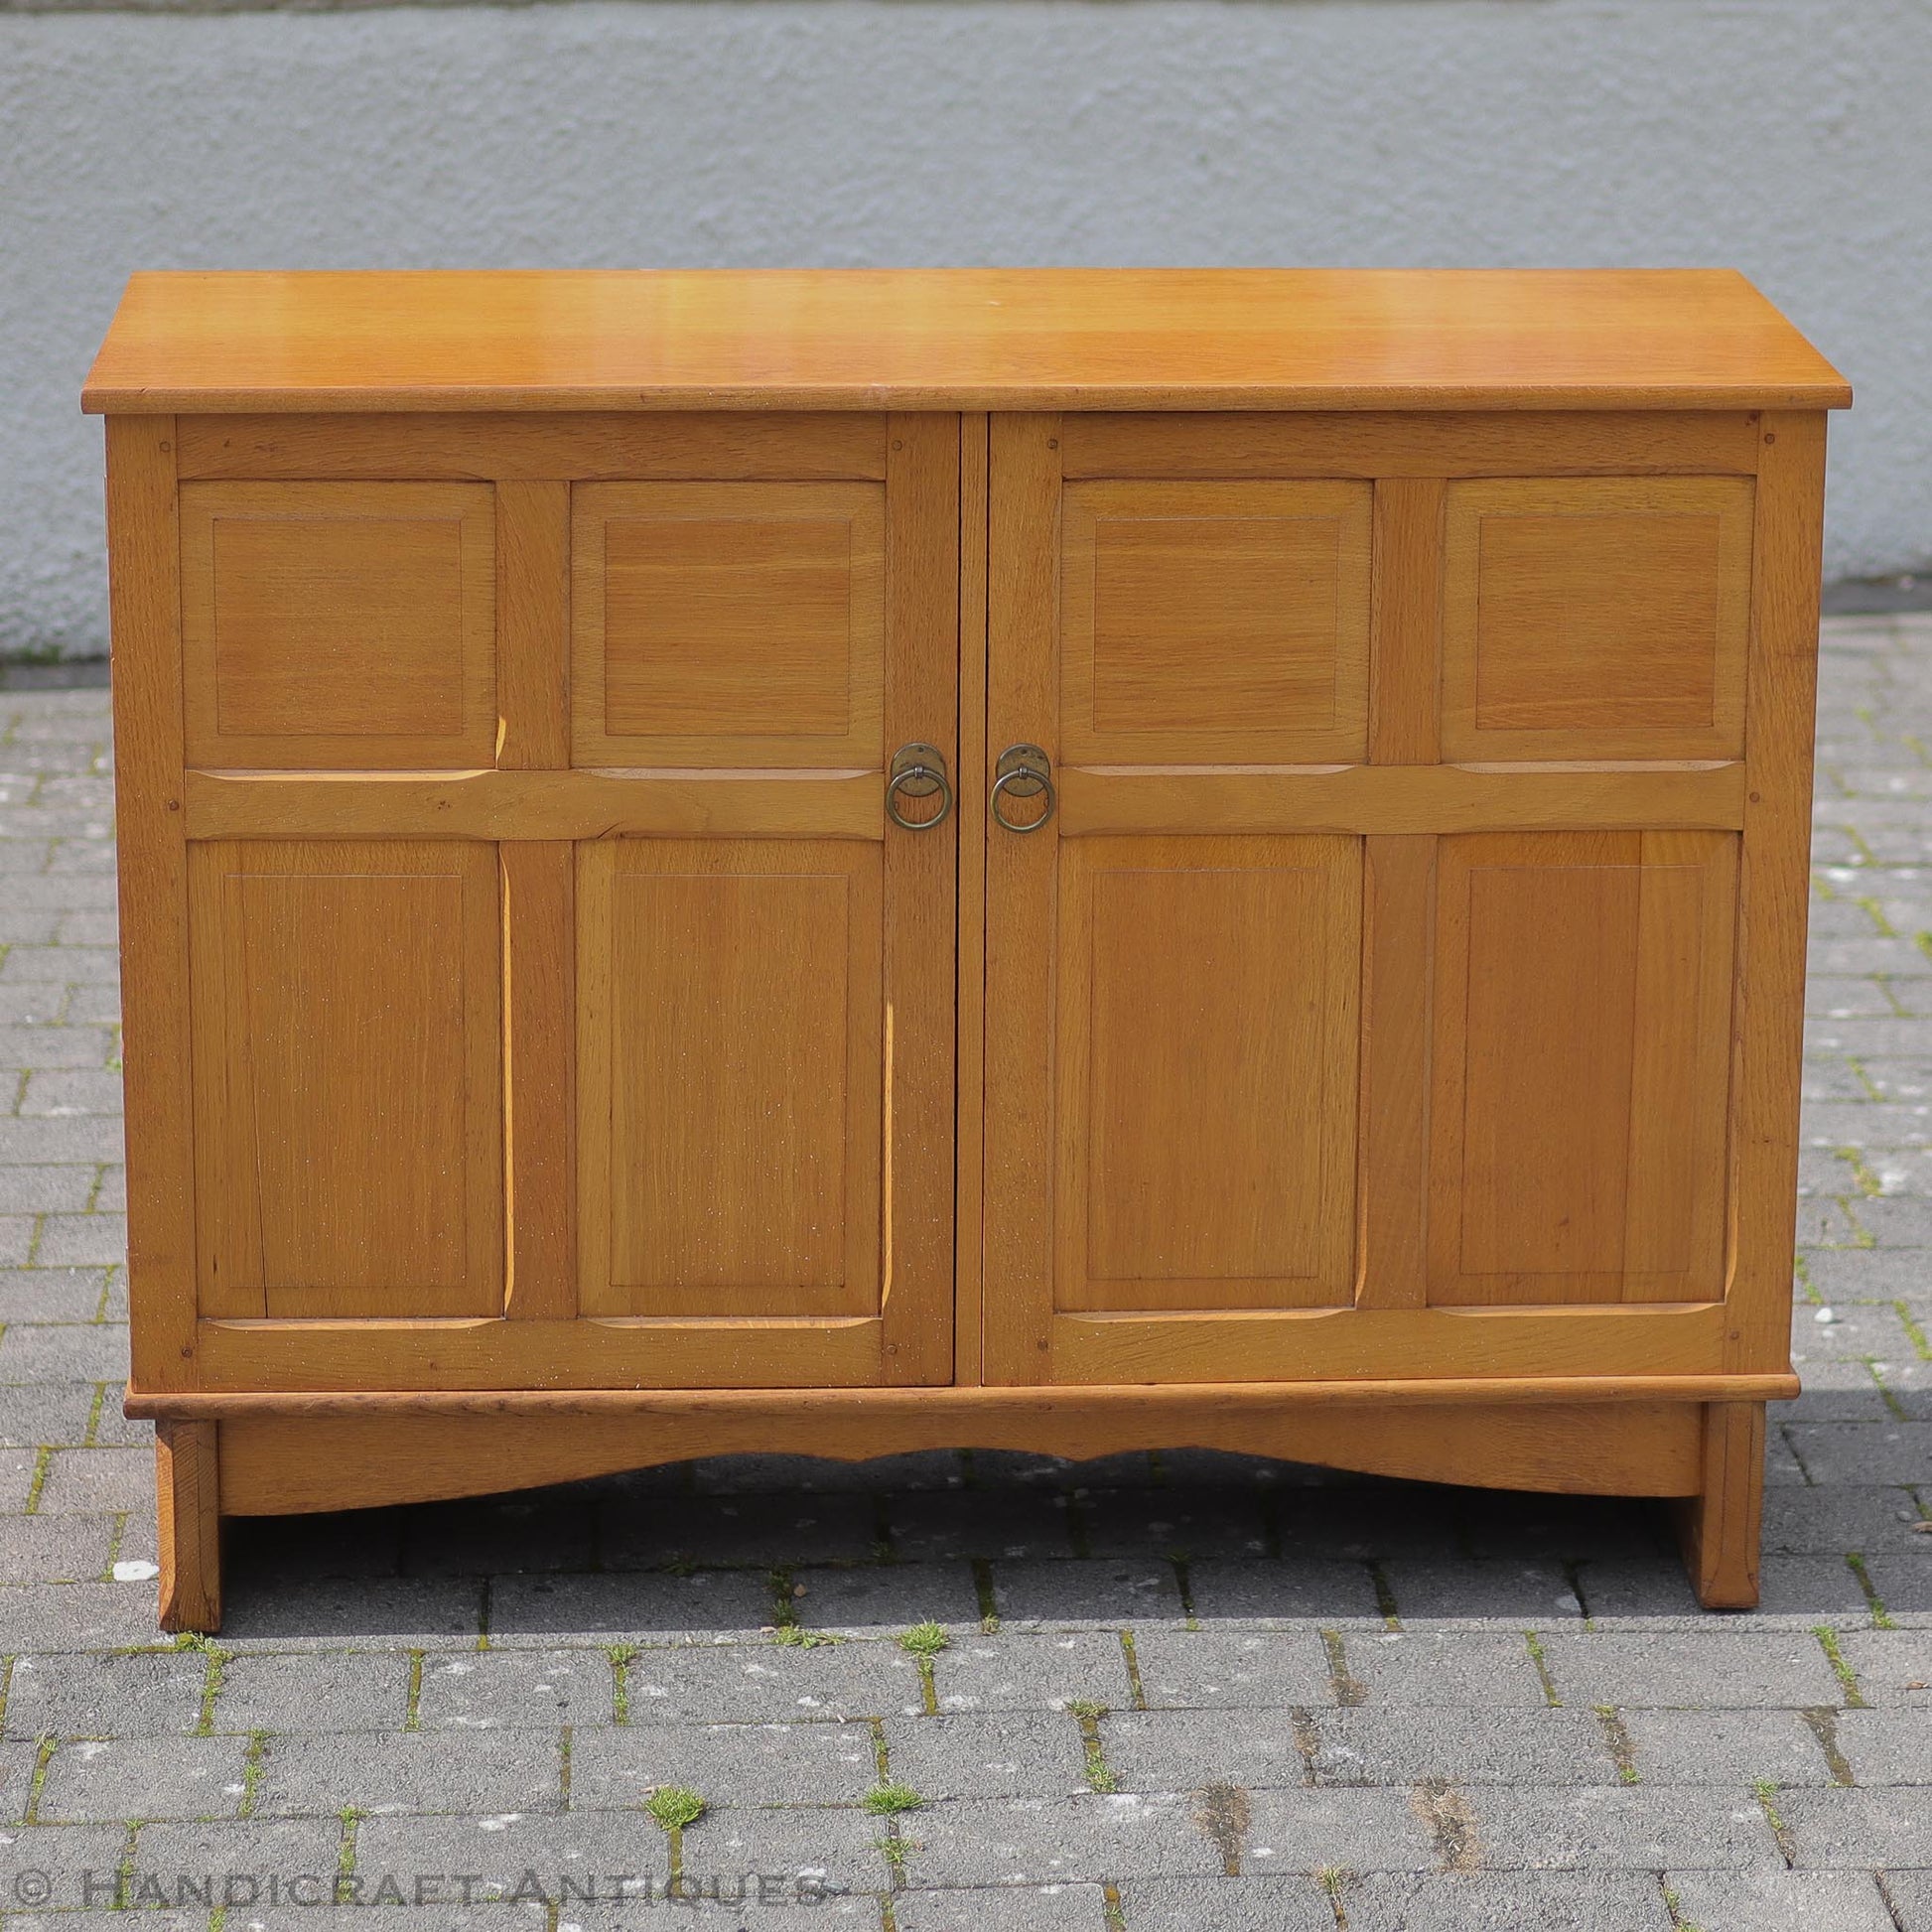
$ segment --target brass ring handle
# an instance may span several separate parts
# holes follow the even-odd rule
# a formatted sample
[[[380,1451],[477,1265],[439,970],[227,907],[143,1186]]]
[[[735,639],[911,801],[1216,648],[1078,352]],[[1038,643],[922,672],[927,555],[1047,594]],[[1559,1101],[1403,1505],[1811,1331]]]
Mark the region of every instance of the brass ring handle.
[[[894,757],[885,796],[885,810],[894,824],[909,832],[929,831],[941,825],[953,810],[954,794],[947,775],[944,757],[934,746],[913,742],[901,748]],[[937,792],[941,797],[940,808],[932,817],[913,820],[902,815],[897,806],[898,795],[919,799]]]
[[[1038,831],[1052,818],[1058,797],[1050,775],[1050,761],[1046,753],[1036,745],[1013,745],[1000,755],[989,798],[990,813],[1002,828],[1021,836]],[[1022,824],[1007,817],[999,806],[1003,795],[1008,793],[1017,798],[1044,797],[1044,808],[1038,818]]]

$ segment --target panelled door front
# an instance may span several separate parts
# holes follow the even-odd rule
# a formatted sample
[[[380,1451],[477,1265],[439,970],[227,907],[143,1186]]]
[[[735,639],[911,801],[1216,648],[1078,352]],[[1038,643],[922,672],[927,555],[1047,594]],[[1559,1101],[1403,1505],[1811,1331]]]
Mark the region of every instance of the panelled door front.
[[[345,442],[359,478],[304,479],[301,426],[217,457],[235,473],[186,482],[182,500],[200,1346],[210,1385],[403,1388],[826,1386],[943,1381],[951,1374],[953,1014],[956,820],[938,817],[956,753],[958,446],[954,417],[590,418],[542,425],[542,442],[499,426],[370,426]]]
[[[987,945],[986,1360],[992,1381],[1112,1382],[1696,1372],[1722,1368],[1729,1210],[1729,1116],[1753,488],[1745,418],[1629,426],[1602,436],[1547,418],[1465,420],[1419,455],[1416,429],[1381,418],[995,417],[992,422]]]

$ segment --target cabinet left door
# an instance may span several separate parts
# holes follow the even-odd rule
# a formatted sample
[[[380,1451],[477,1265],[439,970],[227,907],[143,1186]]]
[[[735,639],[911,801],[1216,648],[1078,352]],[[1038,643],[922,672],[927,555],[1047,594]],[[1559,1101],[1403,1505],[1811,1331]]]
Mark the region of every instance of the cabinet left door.
[[[956,765],[958,436],[955,418],[301,419],[256,425],[183,418],[177,437],[116,435],[122,766],[137,1385],[311,1389],[719,1388],[935,1382],[950,1375],[955,831],[918,781],[885,810],[893,752],[915,740]]]

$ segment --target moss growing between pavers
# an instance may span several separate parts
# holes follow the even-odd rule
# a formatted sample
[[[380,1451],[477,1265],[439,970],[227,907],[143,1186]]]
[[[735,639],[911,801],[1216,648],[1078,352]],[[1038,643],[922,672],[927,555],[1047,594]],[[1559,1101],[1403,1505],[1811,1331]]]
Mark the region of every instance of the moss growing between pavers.
[[[691,1787],[675,1785],[656,1786],[644,1796],[642,1808],[667,1834],[680,1831],[697,1822],[706,1814],[709,1805],[702,1795]]]
[[[1828,1626],[1817,1626],[1813,1631],[1844,1691],[1847,1708],[1861,1709],[1868,1708],[1858,1684],[1855,1672],[1841,1649],[1837,1634]]]
[[[1078,1722],[1083,1747],[1085,1776],[1090,1789],[1103,1794],[1111,1794],[1119,1789],[1119,1777],[1107,1764],[1098,1722],[1109,1714],[1108,1707],[1089,1701],[1074,1701],[1067,1706],[1068,1713]]]
[[[892,1816],[922,1808],[926,1801],[913,1787],[899,1782],[885,1782],[868,1789],[862,1802],[865,1811],[872,1816]]]

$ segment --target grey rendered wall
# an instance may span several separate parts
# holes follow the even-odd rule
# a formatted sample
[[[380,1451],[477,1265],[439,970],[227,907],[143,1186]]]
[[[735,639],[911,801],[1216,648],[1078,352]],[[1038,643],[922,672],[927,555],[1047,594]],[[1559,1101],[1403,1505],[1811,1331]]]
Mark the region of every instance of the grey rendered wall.
[[[96,424],[75,414],[75,390],[125,275],[137,266],[933,263],[1734,264],[1750,274],[1854,378],[1861,408],[1836,426],[1828,568],[1835,575],[1903,571],[1932,559],[1932,8],[1923,0],[755,0],[343,11],[29,11],[0,0],[0,648],[97,652],[104,640]]]

